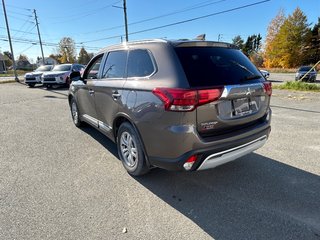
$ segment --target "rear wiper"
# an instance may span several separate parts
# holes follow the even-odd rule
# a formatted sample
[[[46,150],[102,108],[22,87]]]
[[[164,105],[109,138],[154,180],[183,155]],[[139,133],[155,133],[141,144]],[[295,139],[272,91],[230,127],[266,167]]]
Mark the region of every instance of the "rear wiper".
[[[251,80],[263,78],[262,77],[261,75],[251,75],[244,78],[246,80]]]
[[[239,63],[235,61],[230,61],[230,62],[244,70],[249,73],[253,75],[255,74],[246,67],[247,66],[242,65]]]

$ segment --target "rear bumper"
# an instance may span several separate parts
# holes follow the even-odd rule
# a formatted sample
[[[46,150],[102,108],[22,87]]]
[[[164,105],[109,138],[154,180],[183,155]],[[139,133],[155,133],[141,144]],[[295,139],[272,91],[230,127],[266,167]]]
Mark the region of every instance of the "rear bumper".
[[[220,152],[216,153],[210,155],[206,158],[204,160],[197,170],[203,170],[213,168],[231,161],[235,160],[256,150],[261,147],[265,144],[267,140],[267,136],[265,135],[263,136],[250,142],[237,147]]]
[[[270,125],[268,127],[247,137],[243,138],[227,143],[214,145],[208,148],[195,150],[190,151],[175,159],[169,158],[171,159],[152,157],[149,156],[149,163],[153,166],[159,167],[164,169],[177,171],[184,170],[183,165],[189,157],[193,155],[197,155],[197,159],[190,170],[192,171],[197,170],[202,170],[216,167],[225,163],[235,160],[256,150],[264,145],[269,135],[271,130]]]

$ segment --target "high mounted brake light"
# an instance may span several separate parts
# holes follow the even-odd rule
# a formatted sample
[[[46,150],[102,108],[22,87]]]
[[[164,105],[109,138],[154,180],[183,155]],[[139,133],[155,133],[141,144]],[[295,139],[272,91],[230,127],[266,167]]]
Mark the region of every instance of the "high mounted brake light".
[[[192,111],[198,106],[206,104],[215,101],[219,99],[223,90],[223,86],[218,88],[211,89],[191,90],[172,88],[156,88],[153,90],[153,94],[160,98],[164,103],[165,110],[170,111]]]

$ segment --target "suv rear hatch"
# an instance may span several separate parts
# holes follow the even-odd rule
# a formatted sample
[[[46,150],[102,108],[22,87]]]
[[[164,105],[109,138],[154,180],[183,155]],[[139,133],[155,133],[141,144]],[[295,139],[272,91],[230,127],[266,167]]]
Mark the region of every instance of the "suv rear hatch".
[[[196,89],[200,90],[207,89],[221,89],[221,95],[218,100],[196,107],[197,123],[197,129],[200,136],[204,137],[220,136],[254,127],[265,121],[269,108],[269,104],[271,93],[271,83],[266,81],[259,71],[241,51],[229,44],[217,42],[188,42],[175,45],[174,48],[183,68],[191,89]]]

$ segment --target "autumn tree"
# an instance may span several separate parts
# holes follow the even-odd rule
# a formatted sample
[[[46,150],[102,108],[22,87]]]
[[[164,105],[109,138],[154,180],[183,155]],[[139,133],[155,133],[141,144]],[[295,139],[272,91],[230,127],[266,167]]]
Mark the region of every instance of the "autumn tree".
[[[20,54],[18,58],[18,61],[29,61],[27,56],[23,54]]]
[[[307,19],[306,15],[302,12],[300,8],[296,8],[292,15],[289,15],[287,19],[285,20],[278,33],[274,41],[277,46],[280,59],[279,63],[281,67],[286,68],[298,67],[303,62],[305,57],[304,52],[307,46],[307,40],[309,28],[309,24],[307,23]]]
[[[83,64],[86,65],[90,60],[91,59],[88,53],[83,46],[80,50],[78,58],[78,62],[79,64]]]
[[[62,55],[60,54],[50,54],[49,57],[56,60],[58,63],[61,63],[60,60],[62,57]]]
[[[279,32],[281,27],[286,19],[285,15],[283,10],[281,9],[276,16],[270,23],[267,29],[267,33],[265,43],[265,44],[264,65],[269,68],[273,67],[277,67],[280,65],[279,62],[279,58],[277,50],[277,46],[274,41]]]
[[[11,52],[7,51],[5,51],[3,52],[4,56],[4,60],[6,67],[9,67],[13,65],[12,56]]]
[[[76,52],[75,43],[73,39],[69,37],[65,37],[61,39],[59,43],[58,51],[61,56],[59,59],[59,62],[62,63],[74,63],[76,58]]]

